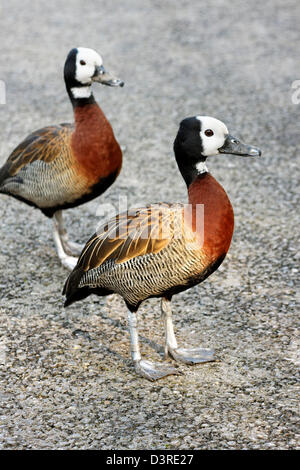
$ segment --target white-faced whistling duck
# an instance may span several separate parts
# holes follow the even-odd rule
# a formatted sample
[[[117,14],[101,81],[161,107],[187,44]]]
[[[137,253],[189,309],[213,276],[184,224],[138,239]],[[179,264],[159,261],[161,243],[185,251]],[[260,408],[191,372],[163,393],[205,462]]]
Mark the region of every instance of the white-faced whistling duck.
[[[124,82],[112,76],[104,69],[102,58],[92,49],[79,47],[71,50],[67,57],[64,68],[64,77],[67,91],[73,107],[75,123],[55,125],[43,128],[32,133],[16,147],[0,171],[0,191],[39,209],[54,221],[54,238],[59,257],[63,265],[70,269],[74,268],[77,258],[83,247],[69,241],[68,236],[63,224],[62,210],[80,205],[100,195],[114,182],[120,171],[122,163],[122,153],[109,122],[95,100],[91,90],[92,83],[96,82],[111,86],[123,86]]]
[[[141,302],[150,297],[162,297],[161,307],[165,330],[165,358],[169,354],[177,361],[192,364],[214,360],[214,351],[207,349],[186,349],[178,347],[174,332],[172,321],[171,300],[172,296],[202,282],[218,268],[224,259],[230,246],[234,224],[234,216],[232,206],[224,189],[208,171],[205,163],[207,158],[219,154],[232,154],[252,157],[261,155],[261,151],[257,148],[242,143],[231,135],[224,124],[215,118],[204,116],[195,116],[182,120],[174,145],[174,150],[177,163],[188,189],[188,205],[160,203],[117,215],[104,225],[90,238],[80,256],[77,265],[67,280],[63,292],[66,296],[65,307],[92,294],[103,296],[116,292],[123,297],[127,306],[132,358],[137,372],[151,381],[170,374],[176,374],[179,370],[168,365],[153,363],[141,358],[138,337],[136,313]]]

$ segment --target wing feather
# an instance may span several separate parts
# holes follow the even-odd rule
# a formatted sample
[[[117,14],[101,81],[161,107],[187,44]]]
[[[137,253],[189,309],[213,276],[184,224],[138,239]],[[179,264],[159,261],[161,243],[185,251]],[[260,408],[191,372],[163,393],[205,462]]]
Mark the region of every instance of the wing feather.
[[[62,152],[62,147],[66,148],[66,144],[68,143],[74,127],[70,124],[61,124],[61,125],[45,127],[34,132],[24,139],[13,151],[8,158],[6,163],[9,167],[9,174],[12,176],[16,175],[20,169],[27,165],[29,165],[36,160],[40,160],[49,163],[58,157]]]
[[[178,212],[182,214],[183,206],[180,204],[156,204],[135,210],[134,214],[130,211],[119,214],[103,225],[98,230],[87,243],[78,261],[77,268],[81,267],[85,272],[98,267],[111,259],[118,264],[139,256],[143,256],[150,253],[154,254],[160,251],[168,245],[174,237],[174,218]]]

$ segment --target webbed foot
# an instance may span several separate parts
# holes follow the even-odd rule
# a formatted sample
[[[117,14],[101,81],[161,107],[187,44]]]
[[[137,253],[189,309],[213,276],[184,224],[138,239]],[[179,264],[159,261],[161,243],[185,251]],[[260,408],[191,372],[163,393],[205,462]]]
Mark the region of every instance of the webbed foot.
[[[136,372],[143,377],[144,377],[151,381],[154,381],[169,375],[180,375],[182,374],[179,369],[174,368],[174,367],[159,363],[155,363],[147,360],[137,360],[139,361],[134,361],[135,367]]]
[[[169,347],[168,350],[170,355],[177,361],[182,362],[186,364],[194,364],[215,361],[215,351],[211,349],[203,348],[193,348],[189,349],[183,348],[173,348],[175,349]]]

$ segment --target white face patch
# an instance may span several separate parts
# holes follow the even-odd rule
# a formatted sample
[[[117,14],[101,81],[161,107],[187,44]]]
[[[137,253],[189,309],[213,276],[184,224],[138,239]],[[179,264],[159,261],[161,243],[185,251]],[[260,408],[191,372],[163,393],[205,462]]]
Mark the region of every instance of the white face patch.
[[[101,56],[97,52],[92,49],[80,47],[76,48],[78,50],[76,58],[76,69],[75,76],[76,80],[83,84],[89,84],[92,82],[91,77],[94,75],[96,66],[101,66],[103,63]]]
[[[75,87],[71,88],[71,90],[72,94],[75,99],[82,98],[89,98],[91,95],[91,87],[89,84],[88,86],[82,87]]]
[[[200,138],[201,138],[203,150],[202,153],[203,156],[211,156],[219,154],[218,149],[222,147],[229,132],[227,128],[223,122],[219,120],[212,117],[206,116],[197,116],[197,118],[201,124]]]

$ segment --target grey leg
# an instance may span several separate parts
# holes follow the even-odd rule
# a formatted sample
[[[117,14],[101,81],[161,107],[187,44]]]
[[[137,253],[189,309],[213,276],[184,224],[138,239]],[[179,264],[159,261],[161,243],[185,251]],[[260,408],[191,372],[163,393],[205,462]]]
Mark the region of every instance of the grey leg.
[[[73,270],[77,263],[77,258],[69,255],[66,253],[62,239],[61,228],[59,221],[61,217],[56,215],[59,213],[55,213],[53,218],[54,224],[54,233],[53,233],[55,245],[56,245],[57,252],[62,264],[69,270]]]
[[[60,210],[55,213],[53,217],[55,221],[60,238],[65,251],[68,255],[75,256],[79,256],[81,253],[85,245],[81,245],[75,242],[71,242],[69,239],[67,232],[64,225],[62,211]]]
[[[183,362],[187,364],[194,364],[198,363],[214,361],[214,350],[201,348],[194,348],[188,349],[182,348],[178,348],[173,326],[172,316],[171,301],[164,298],[162,298],[161,305],[162,312],[162,316],[164,321],[165,331],[165,359],[169,354],[177,361]]]
[[[140,352],[138,336],[137,324],[137,320],[136,313],[128,310],[128,321],[130,337],[131,354],[134,364],[136,372],[140,375],[152,381],[156,380],[163,377],[174,374],[178,374],[181,372],[171,366],[166,366],[165,364],[155,363],[146,360],[142,360]]]

